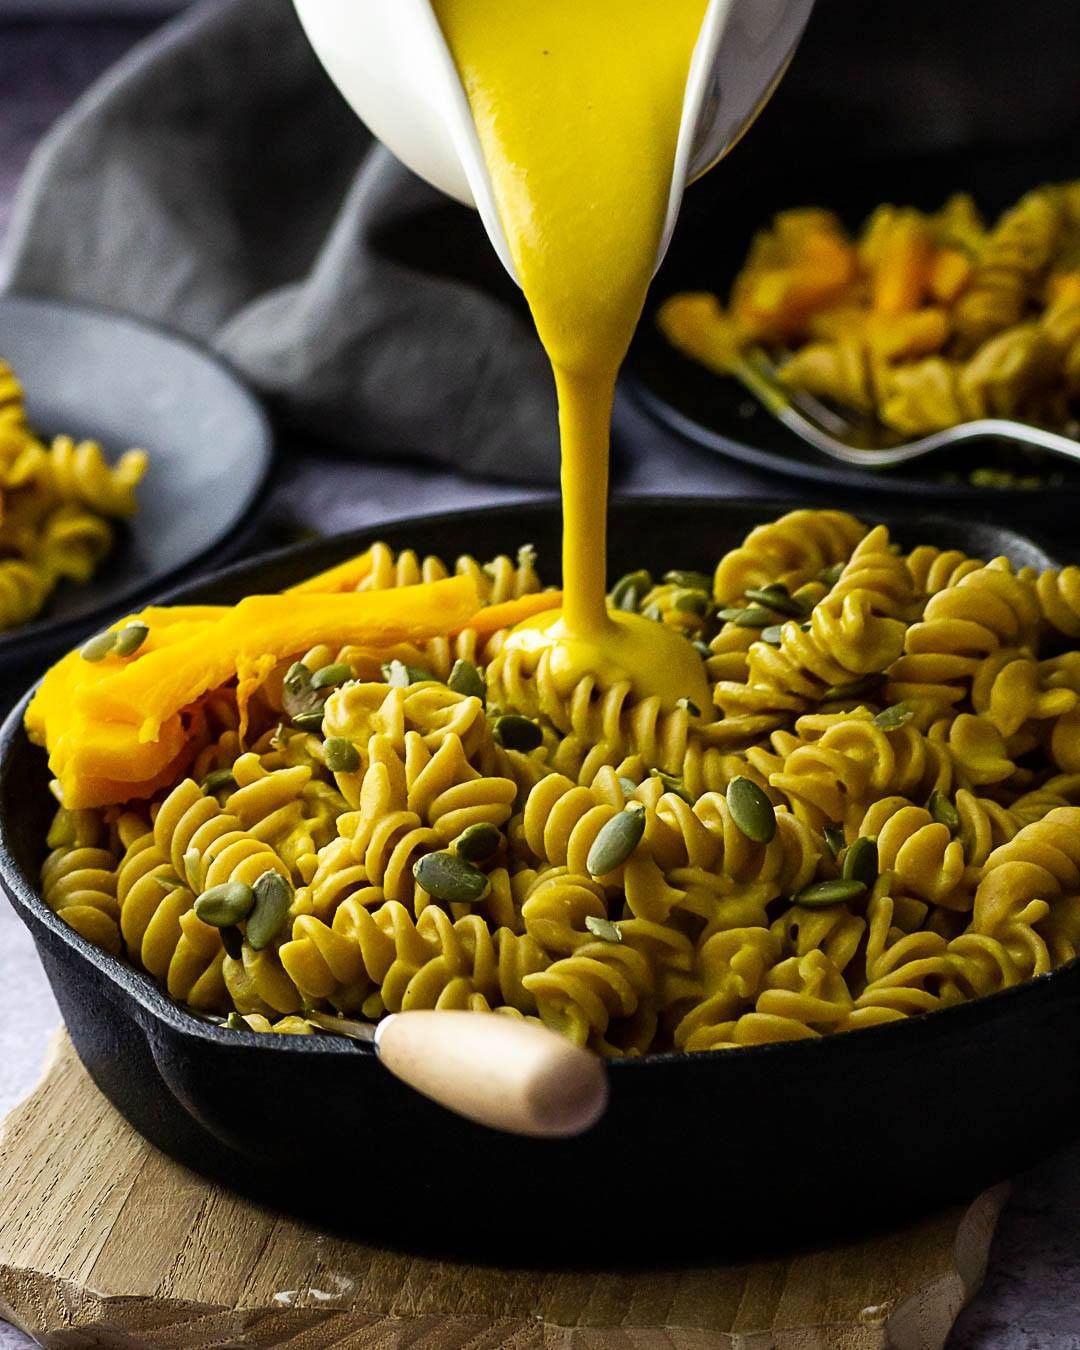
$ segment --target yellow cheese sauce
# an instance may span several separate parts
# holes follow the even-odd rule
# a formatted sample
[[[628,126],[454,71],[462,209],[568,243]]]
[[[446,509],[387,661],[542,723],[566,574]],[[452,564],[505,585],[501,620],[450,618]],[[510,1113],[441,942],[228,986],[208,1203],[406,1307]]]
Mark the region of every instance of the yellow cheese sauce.
[[[701,660],[681,635],[635,615],[609,613],[606,606],[606,519],[611,415],[616,378],[642,309],[664,227],[688,69],[709,0],[433,0],[433,6],[467,94],[515,267],[553,369],[558,394],[562,459],[564,608],[515,629],[508,641],[532,651],[557,643],[557,678],[568,688],[586,673],[630,678],[638,696],[659,694],[668,708],[684,696],[706,709],[711,700]]]

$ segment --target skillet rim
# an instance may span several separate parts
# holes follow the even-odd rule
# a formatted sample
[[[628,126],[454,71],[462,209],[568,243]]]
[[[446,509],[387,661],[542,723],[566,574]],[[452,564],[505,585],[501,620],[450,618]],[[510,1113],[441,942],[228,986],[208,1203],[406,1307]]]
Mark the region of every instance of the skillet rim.
[[[914,1037],[932,1041],[1005,1020],[1018,1002],[1044,998],[1065,977],[1080,974],[1079,956],[1052,970],[1004,990],[946,1008],[842,1034],[797,1041],[744,1046],[736,1050],[674,1051],[605,1060],[606,1069],[637,1083],[648,1069],[675,1072],[692,1063],[701,1066],[696,1072],[721,1072],[720,1064],[735,1061],[750,1068],[754,1062],[842,1053],[864,1055]],[[334,1036],[275,1036],[227,1029],[205,1020],[168,996],[145,972],[87,941],[46,905],[34,881],[23,873],[9,841],[10,822],[0,815],[0,886],[16,908],[24,909],[64,943],[77,959],[87,960],[115,988],[134,1002],[143,1015],[188,1038],[230,1048],[256,1048],[273,1053],[375,1058],[375,1046]],[[446,526],[473,521],[476,516],[551,510],[559,505],[558,495],[546,494],[474,509],[397,516],[351,531],[263,552],[178,584],[147,602],[155,605],[173,603],[270,567],[336,551],[343,557],[376,541],[386,530]],[[673,509],[689,506],[701,510],[732,508],[782,514],[802,505],[785,497],[724,497],[717,495],[623,494],[612,496],[610,507],[631,506]],[[0,725],[0,782],[7,776],[12,755],[30,748],[22,723],[26,708],[41,679],[23,694]],[[875,518],[886,524],[956,527],[956,513],[927,513],[917,508],[874,512]],[[993,530],[1033,549],[1050,565],[1060,566],[1051,548],[1036,534],[978,520],[965,522]]]

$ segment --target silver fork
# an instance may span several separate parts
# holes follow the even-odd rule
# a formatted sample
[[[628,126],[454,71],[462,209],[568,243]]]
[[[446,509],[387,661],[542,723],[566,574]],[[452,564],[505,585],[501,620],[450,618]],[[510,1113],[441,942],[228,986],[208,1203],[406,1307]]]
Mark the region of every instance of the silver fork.
[[[975,420],[899,445],[875,448],[850,443],[860,433],[848,420],[810,394],[785,388],[779,377],[777,368],[764,351],[756,348],[743,354],[734,373],[740,381],[781,423],[821,453],[840,462],[861,467],[886,468],[912,461],[940,450],[968,442],[992,438],[1048,452],[1080,463],[1080,443],[1068,436],[1009,419],[989,418]]]

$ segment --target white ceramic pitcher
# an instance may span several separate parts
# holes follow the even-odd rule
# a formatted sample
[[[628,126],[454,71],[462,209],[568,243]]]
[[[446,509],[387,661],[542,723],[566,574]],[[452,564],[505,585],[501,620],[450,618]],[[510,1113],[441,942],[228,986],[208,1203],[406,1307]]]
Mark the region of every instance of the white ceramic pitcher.
[[[515,275],[467,99],[429,0],[294,0],[312,45],[341,92],[372,131],[409,168],[453,197],[477,207],[497,253],[511,276]],[[656,263],[664,259],[686,186],[714,165],[734,144],[772,93],[800,38],[815,0],[710,0],[689,73],[665,229]]]

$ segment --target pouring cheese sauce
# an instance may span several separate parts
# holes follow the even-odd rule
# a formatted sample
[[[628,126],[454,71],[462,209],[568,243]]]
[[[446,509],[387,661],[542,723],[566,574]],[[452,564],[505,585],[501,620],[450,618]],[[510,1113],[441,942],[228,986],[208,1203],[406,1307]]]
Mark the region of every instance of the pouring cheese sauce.
[[[705,709],[712,703],[701,660],[681,635],[637,615],[609,612],[606,603],[606,518],[611,415],[617,374],[640,316],[663,231],[688,71],[709,0],[547,0],[526,4],[497,0],[433,0],[433,6],[467,94],[512,258],[554,373],[558,397],[562,459],[564,607],[519,625],[507,641],[530,652],[551,648],[552,675],[567,691],[587,673],[607,682],[627,677],[639,698],[657,694],[668,709],[685,696]]]

